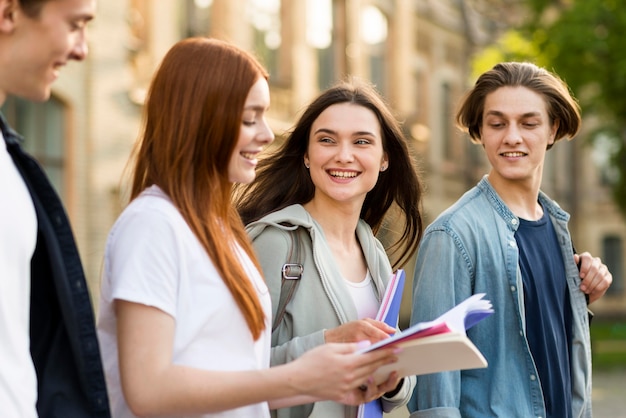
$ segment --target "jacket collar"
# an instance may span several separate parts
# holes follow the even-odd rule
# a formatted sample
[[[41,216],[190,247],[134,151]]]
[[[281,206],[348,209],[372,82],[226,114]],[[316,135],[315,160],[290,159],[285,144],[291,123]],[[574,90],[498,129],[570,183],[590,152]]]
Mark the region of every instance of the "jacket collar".
[[[6,143],[12,145],[17,145],[23,143],[23,137],[13,130],[7,122],[1,111],[0,113],[0,130],[2,131],[2,135]]]

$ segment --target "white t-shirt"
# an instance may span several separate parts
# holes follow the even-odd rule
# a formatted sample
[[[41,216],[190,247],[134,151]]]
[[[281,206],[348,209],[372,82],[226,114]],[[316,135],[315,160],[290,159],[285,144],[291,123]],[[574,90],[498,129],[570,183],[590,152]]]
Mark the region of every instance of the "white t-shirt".
[[[25,418],[36,417],[37,380],[30,352],[30,290],[31,284],[30,269],[31,259],[35,250],[37,235],[37,217],[29,191],[6,149],[5,143],[0,131],[0,293],[0,416]]]
[[[372,278],[368,269],[365,279],[360,282],[352,282],[344,279],[344,281],[355,305],[359,319],[368,318],[376,319],[380,303],[376,296]]]
[[[176,322],[172,363],[208,370],[247,370],[268,368],[270,363],[271,331],[271,301],[268,289],[260,274],[246,254],[237,246],[243,265],[258,293],[266,318],[266,327],[261,337],[254,341],[242,313],[206,252],[171,201],[158,187],[153,186],[147,189],[126,208],[111,230],[106,247],[99,312],[98,331],[113,416],[117,418],[133,417],[126,404],[121,389],[117,357],[116,323],[113,307],[114,299],[129,301],[155,307],[172,316]],[[270,417],[267,402],[221,413],[200,415],[204,417]]]

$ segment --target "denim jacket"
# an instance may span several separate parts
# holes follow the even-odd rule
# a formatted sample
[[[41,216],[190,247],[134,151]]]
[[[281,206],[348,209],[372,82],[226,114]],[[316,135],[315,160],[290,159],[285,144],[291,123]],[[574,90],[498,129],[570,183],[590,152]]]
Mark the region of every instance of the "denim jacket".
[[[107,392],[96,333],[93,309],[81,262],[67,215],[59,198],[37,161],[21,148],[21,137],[12,130],[0,113],[0,126],[9,153],[29,189],[37,215],[38,228],[37,243],[31,262],[31,290],[30,327],[31,354],[37,375],[38,390],[37,411],[40,417],[84,418],[88,417],[109,418],[110,414]]]
[[[518,249],[514,235],[519,225],[519,220],[499,197],[485,176],[478,184],[436,219],[427,229],[418,253],[413,286],[413,305],[411,323],[433,319],[471,295],[484,292],[493,305],[495,313],[468,330],[467,334],[488,361],[488,368],[448,372],[418,376],[416,389],[409,405],[412,417],[461,417],[465,418],[504,417],[545,417],[545,409],[541,386],[525,333],[526,329],[522,282],[518,257]],[[548,212],[555,229],[563,257],[572,310],[572,345],[571,349],[573,417],[591,417],[591,350],[586,302],[584,294],[579,288],[579,273],[573,259],[571,239],[567,227],[569,215],[541,191],[538,200]]]

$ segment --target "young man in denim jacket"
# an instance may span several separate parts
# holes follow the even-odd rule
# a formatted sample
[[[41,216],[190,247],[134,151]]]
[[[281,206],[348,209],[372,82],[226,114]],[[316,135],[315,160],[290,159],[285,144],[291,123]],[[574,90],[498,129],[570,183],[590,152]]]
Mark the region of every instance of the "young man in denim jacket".
[[[61,202],[38,163],[21,148],[21,139],[0,115],[0,197],[0,342],[0,414],[4,417],[110,417],[109,408],[90,298],[80,260],[69,223]],[[50,95],[50,85],[57,78],[60,68],[70,60],[83,60],[87,54],[86,25],[93,18],[96,0],[0,0],[0,106],[9,95],[35,101],[46,101]]]
[[[483,146],[491,166],[490,173],[434,221],[427,229],[419,250],[415,268],[412,323],[435,318],[472,294],[484,292],[493,304],[495,314],[468,330],[468,335],[488,361],[488,368],[449,372],[420,376],[409,407],[412,417],[458,417],[469,418],[502,417],[591,417],[591,355],[586,295],[591,302],[604,295],[613,278],[605,265],[588,253],[574,254],[567,223],[570,216],[540,190],[545,154],[559,139],[573,137],[581,126],[580,110],[565,84],[556,76],[529,63],[502,63],[481,75],[462,103],[457,116],[457,123],[467,131],[472,139]]]

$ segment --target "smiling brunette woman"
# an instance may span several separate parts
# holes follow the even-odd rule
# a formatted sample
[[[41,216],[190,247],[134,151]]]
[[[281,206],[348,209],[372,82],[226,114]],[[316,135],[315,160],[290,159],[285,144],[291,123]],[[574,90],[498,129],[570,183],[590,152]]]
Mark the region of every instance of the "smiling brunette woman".
[[[237,206],[251,236],[271,293],[273,316],[277,315],[281,291],[281,268],[289,256],[293,242],[301,242],[304,264],[304,271],[297,289],[275,326],[272,337],[272,364],[282,364],[323,343],[368,340],[375,342],[388,337],[397,330],[374,320],[387,283],[392,273],[392,267],[384,248],[374,235],[380,229],[387,213],[396,215],[393,226],[403,232],[391,250],[400,249],[396,267],[402,265],[416,250],[422,231],[422,218],[419,209],[422,187],[399,125],[371,84],[355,81],[340,84],[324,92],[309,105],[282,146],[274,153],[260,161],[257,180],[239,192]],[[276,411],[277,417],[355,417],[358,410],[337,403],[320,402]],[[413,384],[413,378],[406,378],[382,398],[383,409],[387,411],[407,403]],[[389,211],[393,204],[398,210]]]

